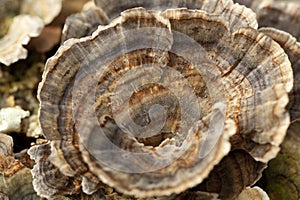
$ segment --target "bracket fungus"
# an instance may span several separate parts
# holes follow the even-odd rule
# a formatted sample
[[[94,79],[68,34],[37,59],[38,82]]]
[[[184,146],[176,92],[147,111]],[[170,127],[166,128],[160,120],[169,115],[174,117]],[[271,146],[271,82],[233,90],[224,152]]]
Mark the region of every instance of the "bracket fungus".
[[[35,200],[41,199],[37,195],[33,188],[32,183],[32,177],[30,171],[30,169],[25,166],[20,160],[15,159],[13,151],[13,140],[10,136],[0,133],[0,198],[5,200],[12,199],[37,199]]]
[[[260,27],[271,27],[288,32],[289,33],[295,37],[299,42],[300,38],[300,29],[299,25],[300,21],[300,12],[299,14],[300,5],[299,1],[290,2],[288,1],[272,1],[271,3],[261,6],[259,10],[258,9],[256,13],[257,15],[257,19],[260,25]]]
[[[300,30],[299,26],[300,20],[300,3],[295,1],[296,2],[284,1],[263,1],[264,3],[259,4],[259,9],[256,9],[257,19],[260,27],[259,31],[267,35],[273,39],[278,42],[288,55],[293,69],[294,77],[294,86],[292,91],[289,95],[290,103],[289,101],[288,109],[290,113],[292,122],[293,121],[300,118],[300,61],[300,42],[299,44],[300,36]]]
[[[260,28],[259,31],[269,36],[273,39],[280,44],[287,54],[292,65],[294,77],[294,85],[293,89],[289,94],[289,104],[287,108],[288,109],[290,114],[291,120],[292,121],[299,119],[300,119],[300,44],[295,37],[294,37],[290,34],[284,31],[273,28],[267,27],[263,27],[265,28]]]
[[[236,200],[255,200],[253,199],[260,200],[270,200],[270,199],[266,193],[266,192],[261,189],[258,187],[255,187],[251,188],[245,188],[241,194],[240,194]]]
[[[217,193],[219,198],[223,200],[228,200],[235,199],[245,188],[250,186],[258,180],[261,176],[262,171],[266,168],[266,164],[255,160],[253,157],[243,150],[232,150],[228,155],[224,157],[218,165],[216,165],[207,178],[200,184],[193,189],[199,191],[205,191],[211,193]]]
[[[20,132],[21,128],[21,123],[23,118],[29,117],[30,114],[29,111],[24,111],[22,108],[18,107],[7,107],[9,108],[4,108],[0,109],[0,132],[3,133],[16,132]]]
[[[50,23],[59,13],[61,9],[61,0],[1,0],[0,3],[1,10],[0,19],[0,25],[1,29],[0,38],[0,62],[7,66],[21,59],[25,59],[27,56],[27,50],[22,46],[29,44],[30,38],[39,36],[40,33],[45,25]]]
[[[268,6],[273,3],[273,0],[235,0],[233,1],[242,5],[244,5],[249,8],[250,8],[257,13],[262,7],[264,7]]]
[[[111,20],[120,15],[121,12],[127,9],[138,7],[143,7],[149,10],[156,10],[163,11],[167,9],[177,8],[200,9],[204,11],[216,14],[223,14],[224,20],[228,21],[232,24],[231,28],[235,28],[233,24],[242,25],[248,25],[252,27],[256,27],[257,23],[255,19],[255,14],[248,9],[246,9],[243,7],[235,5],[232,1],[220,1],[212,2],[208,0],[192,1],[185,1],[181,0],[168,2],[164,0],[157,0],[153,1],[141,0],[137,1],[125,0],[121,2],[114,0],[93,0],[96,6],[86,10],[78,14],[73,15],[68,18],[64,27],[62,41],[63,42],[71,38],[78,38],[90,35],[97,29],[98,25],[107,25]],[[81,29],[77,28],[81,26]]]
[[[288,113],[285,108],[288,103],[288,94],[293,88],[293,72],[287,55],[277,42],[257,29],[255,14],[249,9],[227,0],[174,1],[171,5],[165,1],[141,1],[143,4],[119,4],[114,1],[94,1],[98,8],[72,17],[67,21],[68,25],[64,30],[65,40],[54,56],[47,61],[42,81],[39,86],[38,95],[40,103],[39,119],[43,133],[49,143],[31,147],[29,153],[36,163],[32,171],[34,188],[41,197],[51,198],[60,195],[81,193],[92,194],[105,184],[119,192],[139,198],[179,194],[190,188],[197,189],[193,192],[200,199],[210,196],[214,200],[216,192],[222,199],[232,199],[237,197],[245,188],[254,184],[260,176],[268,161],[276,156],[290,122]],[[84,30],[76,35],[76,20],[79,26],[85,23]],[[221,187],[211,189],[210,183],[215,183]],[[97,12],[97,18],[89,19],[89,15],[93,16]],[[236,181],[235,173],[240,178]],[[58,182],[56,177],[61,177]]]

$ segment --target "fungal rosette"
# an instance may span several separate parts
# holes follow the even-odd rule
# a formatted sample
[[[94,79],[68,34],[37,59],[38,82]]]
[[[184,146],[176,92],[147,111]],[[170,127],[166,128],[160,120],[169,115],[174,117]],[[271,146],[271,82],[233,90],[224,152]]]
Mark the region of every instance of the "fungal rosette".
[[[231,149],[243,149],[254,162],[267,162],[277,154],[289,123],[289,116],[285,109],[288,100],[287,93],[291,90],[293,83],[293,73],[287,56],[277,43],[256,29],[257,24],[250,10],[228,1],[217,1],[202,9],[192,10],[184,8],[168,9],[164,11],[147,10],[143,8],[135,8],[124,11],[106,26],[100,26],[92,35],[78,39],[70,39],[63,43],[55,55],[48,60],[38,92],[40,107],[39,118],[44,135],[49,140],[48,144],[34,147],[28,152],[37,163],[32,172],[34,177],[34,186],[40,195],[49,198],[64,191],[60,188],[50,193],[40,185],[49,185],[55,188],[47,167],[64,176],[66,181],[75,180],[73,189],[68,194],[75,193],[79,190],[78,183],[81,179],[81,188],[86,193],[93,193],[102,182],[123,193],[140,197],[169,195],[182,192],[201,183],[211,171]],[[258,175],[247,184],[251,185]]]

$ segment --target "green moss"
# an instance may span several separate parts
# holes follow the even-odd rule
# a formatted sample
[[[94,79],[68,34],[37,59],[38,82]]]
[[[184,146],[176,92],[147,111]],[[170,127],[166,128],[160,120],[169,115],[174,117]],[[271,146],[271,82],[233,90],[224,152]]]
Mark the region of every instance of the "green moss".
[[[286,137],[284,141],[281,146],[281,150],[276,158],[270,162],[264,176],[265,188],[266,191],[272,200],[300,200],[300,167],[299,163],[300,157],[300,151],[299,147],[300,137],[299,133],[300,127],[300,121],[291,125],[289,129]]]
[[[285,177],[279,176],[281,177],[273,177],[272,181],[270,182],[269,180],[266,190],[268,192],[270,199],[275,200],[298,200],[297,189],[293,183],[290,183],[288,179]]]

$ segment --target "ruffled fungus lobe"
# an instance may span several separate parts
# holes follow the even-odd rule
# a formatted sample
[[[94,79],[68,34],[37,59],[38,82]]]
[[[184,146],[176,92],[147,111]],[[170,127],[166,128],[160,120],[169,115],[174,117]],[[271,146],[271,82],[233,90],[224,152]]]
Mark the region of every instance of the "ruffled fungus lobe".
[[[157,0],[153,1],[143,0],[136,1],[126,0],[122,1],[112,0],[94,0],[96,7],[92,8],[86,10],[81,13],[70,16],[66,21],[63,32],[62,43],[68,39],[73,38],[78,38],[89,35],[96,30],[98,25],[107,25],[111,20],[120,15],[121,12],[127,9],[138,7],[143,7],[148,10],[156,10],[163,11],[167,9],[173,8],[177,8],[200,9],[209,13],[222,14],[224,18],[232,24],[231,28],[235,28],[233,24],[237,24],[237,26],[246,26],[256,27],[257,23],[255,19],[255,14],[244,8],[240,6],[234,5],[232,1],[217,1],[212,3],[210,0],[192,1],[172,1],[168,2],[164,0]]]
[[[74,194],[80,187],[80,182],[73,178],[70,178],[66,176],[63,176],[59,169],[54,166],[49,160],[48,158],[51,152],[49,144],[41,144],[43,145],[32,147],[28,152],[31,156],[31,158],[35,160],[36,164],[32,170],[33,176],[33,184],[36,191],[39,196],[45,196],[49,197],[54,196],[59,194],[62,195]],[[43,173],[43,176],[38,175]],[[61,177],[58,179],[55,177]],[[40,192],[43,191],[43,193]]]
[[[98,27],[100,25],[108,24],[109,23],[109,19],[107,19],[103,11],[102,11],[96,7],[92,7],[82,11],[81,13],[74,14],[70,16],[67,18],[63,28],[61,41],[64,42],[69,39],[72,38],[79,38],[91,35]]]
[[[30,38],[39,36],[44,26],[45,25],[50,23],[59,13],[61,9],[61,0],[18,0],[14,1],[10,0],[2,0],[0,4],[3,10],[0,15],[1,19],[3,15],[3,17],[0,21],[1,27],[6,27],[3,33],[1,32],[4,30],[1,30],[0,39],[0,62],[8,66],[13,63],[21,59],[25,59],[27,56],[27,50],[22,46],[29,43]]]
[[[290,102],[289,103],[288,109],[290,113],[292,122],[293,121],[300,118],[300,53],[300,30],[299,26],[300,20],[300,6],[299,2],[279,2],[275,1],[267,5],[261,6],[257,13],[259,25],[261,26],[260,31],[261,32],[269,36],[277,42],[278,42],[288,55],[293,69],[294,77],[294,86],[292,91],[290,92],[289,97]]]
[[[21,108],[17,106],[15,107],[9,107],[0,109],[0,132],[3,133],[20,132],[21,130],[21,123],[23,118],[29,117],[30,113],[29,111],[26,111]]]
[[[252,10],[256,12],[260,10],[263,7],[268,6],[273,3],[273,0],[234,0],[234,2],[238,3],[252,9]]]
[[[287,92],[291,91],[293,84],[293,73],[287,56],[278,44],[269,37],[257,30],[255,15],[251,10],[228,1],[220,1],[213,2],[209,1],[199,1],[197,5],[187,2],[186,7],[192,5],[199,10],[179,9],[171,9],[163,11],[148,11],[143,8],[128,9],[112,20],[120,9],[107,9],[107,18],[111,21],[108,25],[99,27],[91,36],[67,40],[53,57],[48,60],[42,81],[39,86],[40,114],[39,118],[44,135],[50,142],[44,145],[32,147],[28,154],[38,163],[33,169],[34,187],[40,195],[48,198],[67,192],[59,186],[55,187],[55,175],[63,176],[62,180],[73,184],[67,194],[79,193],[81,183],[82,190],[87,193],[94,193],[102,182],[123,193],[140,197],[169,195],[182,192],[201,183],[217,163],[231,163],[220,160],[232,150],[246,152],[247,162],[256,163],[258,167],[254,171],[241,167],[239,172],[244,177],[249,176],[246,182],[241,181],[241,186],[236,190],[229,188],[232,193],[228,194],[224,191],[215,191],[226,197],[236,197],[244,187],[253,184],[260,175],[260,171],[268,161],[276,156],[289,124],[289,116],[285,108],[288,101]],[[230,153],[228,160],[236,157],[235,153]],[[184,6],[179,3],[176,7]]]
[[[43,21],[38,17],[34,16],[22,15],[17,15],[13,20],[9,28],[8,32],[0,41],[0,62],[8,66],[12,63],[16,62],[20,59],[25,59],[27,56],[27,50],[23,46],[29,43],[31,37],[37,37],[40,33],[43,27]]]
[[[270,200],[270,199],[266,193],[266,192],[261,189],[262,188],[257,187],[253,187],[253,188],[248,187],[246,188],[245,188],[241,194],[240,194],[236,200],[255,200],[253,199],[258,200]]]
[[[264,163],[256,161],[246,152],[242,150],[234,150],[224,157],[218,165],[211,171],[209,175],[200,185],[196,186],[195,190],[206,191],[210,193],[215,193],[219,194],[219,198],[223,200],[231,200],[236,198],[245,188],[250,186],[258,180],[261,176],[262,171],[268,166]]]
[[[295,37],[284,31],[273,28],[261,28],[259,31],[269,36],[273,39],[280,44],[287,54],[292,65],[294,78],[294,86],[292,90],[289,94],[289,104],[287,108],[288,108],[290,114],[291,120],[292,121],[297,120],[295,119],[300,119],[300,44]]]
[[[299,41],[300,39],[300,30],[299,26],[300,20],[300,13],[299,11],[300,7],[300,3],[296,1],[292,2],[286,1],[274,1],[274,2],[261,6],[259,10],[256,11],[257,17],[258,22],[260,27],[271,27],[285,31],[292,35]]]
[[[10,136],[0,133],[0,198],[5,200],[12,199],[41,199],[36,194],[33,188],[32,183],[32,177],[29,168],[25,167],[19,160],[15,159],[13,152],[13,140]]]

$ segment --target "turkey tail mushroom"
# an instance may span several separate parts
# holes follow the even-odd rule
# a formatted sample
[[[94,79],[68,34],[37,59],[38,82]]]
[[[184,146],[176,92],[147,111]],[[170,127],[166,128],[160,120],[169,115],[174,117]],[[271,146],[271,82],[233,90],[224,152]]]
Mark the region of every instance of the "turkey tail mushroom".
[[[249,187],[245,188],[239,196],[234,200],[255,200],[253,199],[258,200],[270,200],[270,199],[266,193],[266,192],[261,189],[262,188],[257,187],[253,187],[253,188],[252,188]]]
[[[273,3],[273,0],[234,0],[234,2],[239,3],[241,5],[245,5],[246,7],[251,8],[254,12],[258,12],[262,7],[264,7],[268,6]]]
[[[281,46],[285,51],[289,57],[293,70],[294,77],[293,82],[294,80],[294,85],[293,89],[289,94],[289,102],[288,107],[287,107],[290,113],[291,118],[291,122],[297,119],[300,119],[300,43],[293,36],[286,32],[273,28],[260,28],[259,31],[269,36],[274,40],[280,44]]]
[[[230,1],[219,0],[213,3],[209,0],[191,1],[178,0],[176,1],[168,1],[162,0],[148,1],[144,0],[134,1],[125,0],[120,2],[121,1],[111,0],[106,1],[100,0],[93,0],[97,8],[91,8],[82,12],[78,14],[73,15],[68,18],[64,27],[62,41],[63,42],[71,38],[78,38],[90,35],[96,30],[98,25],[106,25],[123,11],[127,9],[138,7],[144,7],[145,9],[163,11],[167,9],[175,8],[179,8],[198,9],[205,11],[209,13],[222,14],[225,20],[229,21],[231,25],[230,28],[234,28],[233,24],[237,24],[238,27],[243,26],[250,26],[257,29],[257,23],[255,19],[255,15],[250,9],[239,6]]]
[[[215,191],[227,198],[235,197],[247,186],[252,185],[260,175],[261,170],[269,160],[276,156],[289,124],[289,116],[285,108],[288,101],[287,93],[291,91],[293,84],[293,73],[287,56],[278,43],[256,29],[255,15],[251,10],[230,1],[199,1],[198,10],[182,8],[170,9],[163,11],[135,8],[124,11],[119,17],[113,18],[107,26],[101,26],[89,36],[76,39],[67,39],[54,56],[47,61],[42,81],[39,86],[38,95],[40,103],[39,119],[44,135],[49,141],[46,151],[42,145],[32,147],[30,153],[37,163],[32,171],[35,182],[44,181],[43,188],[38,184],[33,185],[43,196],[49,195],[47,187],[55,188],[58,193],[62,192],[61,182],[55,183],[56,175],[65,177],[61,180],[74,180],[73,185],[94,186],[83,190],[93,193],[101,182],[124,194],[144,198],[176,194],[180,193],[203,182],[214,168],[217,170],[221,161],[232,150],[245,152],[251,164],[243,165],[248,162],[236,162],[241,168],[233,167],[234,173],[247,177],[238,190]],[[196,190],[195,195],[201,196],[202,192]],[[215,199],[216,195],[204,194]]]
[[[228,200],[235,199],[242,193],[245,188],[253,185],[261,176],[263,170],[268,166],[264,163],[256,161],[246,152],[242,150],[234,150],[224,157],[220,163],[213,169],[208,177],[199,185],[192,190],[196,190],[219,194],[219,198],[223,200]]]
[[[299,1],[290,2],[288,1],[274,1],[273,3],[265,6],[263,6],[256,12],[257,14],[257,19],[260,27],[271,27],[288,32],[290,34],[295,37],[299,42],[300,38],[300,30],[299,26],[300,20],[300,5]]]

